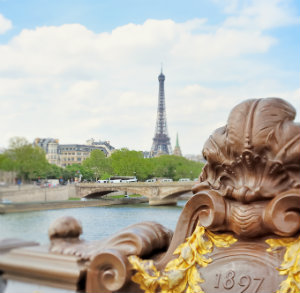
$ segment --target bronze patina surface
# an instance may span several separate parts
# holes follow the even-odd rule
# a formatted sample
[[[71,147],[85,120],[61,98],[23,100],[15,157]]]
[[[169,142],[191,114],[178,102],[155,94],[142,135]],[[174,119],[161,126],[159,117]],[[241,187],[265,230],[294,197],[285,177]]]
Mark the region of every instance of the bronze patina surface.
[[[4,254],[0,259],[0,269],[4,272],[3,279],[31,283],[39,283],[52,288],[65,288],[72,292],[141,292],[234,293],[296,293],[300,291],[300,125],[294,122],[296,111],[291,105],[279,98],[268,98],[256,100],[247,100],[238,105],[231,111],[226,125],[216,130],[209,138],[203,147],[203,154],[207,162],[200,176],[199,183],[193,187],[194,196],[187,202],[180,216],[174,233],[158,223],[148,222],[133,225],[102,241],[87,242],[79,238],[82,231],[81,225],[73,218],[62,218],[54,222],[49,229],[50,245],[46,247],[19,248]]]

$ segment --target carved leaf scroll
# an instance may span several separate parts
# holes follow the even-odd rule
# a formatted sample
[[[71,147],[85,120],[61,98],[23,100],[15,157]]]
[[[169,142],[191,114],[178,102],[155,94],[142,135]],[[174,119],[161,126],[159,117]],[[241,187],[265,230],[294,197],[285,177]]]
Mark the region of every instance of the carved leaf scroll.
[[[231,112],[226,126],[216,130],[204,145],[203,154],[207,161],[200,179],[199,190],[203,184],[219,191],[221,196],[232,198],[238,201],[247,202],[272,198],[277,194],[292,188],[300,188],[300,182],[299,174],[300,170],[300,125],[293,122],[296,113],[294,108],[283,100],[276,98],[269,98],[257,100],[248,100],[236,106]]]
[[[185,242],[179,245],[174,252],[174,255],[178,255],[178,257],[170,261],[162,272],[158,271],[152,260],[142,260],[136,256],[130,256],[129,260],[133,267],[137,272],[132,278],[133,281],[139,284],[141,288],[147,293],[155,293],[159,287],[161,293],[170,293],[168,292],[179,293],[184,292],[189,293],[193,292],[204,293],[200,285],[204,281],[200,274],[198,267],[206,267],[213,260],[206,255],[213,251],[214,247],[228,247],[232,244],[237,241],[231,234],[220,234],[218,235],[206,230],[201,226],[197,226],[195,230],[191,236],[187,238]]]
[[[50,250],[53,253],[57,253],[67,255],[75,255],[81,260],[90,263],[87,270],[86,293],[95,293],[99,292],[103,293],[116,291],[122,288],[130,278],[131,274],[130,265],[126,257],[132,255],[143,256],[148,255],[154,252],[163,252],[168,246],[172,237],[172,231],[157,223],[153,222],[144,222],[132,225],[126,228],[104,240],[98,241],[87,242],[78,238],[82,231],[81,225],[74,217],[63,217],[56,220],[49,228],[49,236],[51,241]]]
[[[225,223],[211,229],[222,231],[226,229],[244,237],[254,237],[272,233],[283,236],[291,236],[298,232],[300,228],[299,220],[300,216],[300,125],[293,122],[296,112],[290,104],[280,98],[269,98],[256,100],[247,100],[233,108],[228,118],[227,125],[218,129],[212,134],[204,145],[203,154],[207,161],[200,178],[200,182],[192,188],[194,193],[203,196],[204,191],[209,193],[213,191],[225,200],[226,214]]]

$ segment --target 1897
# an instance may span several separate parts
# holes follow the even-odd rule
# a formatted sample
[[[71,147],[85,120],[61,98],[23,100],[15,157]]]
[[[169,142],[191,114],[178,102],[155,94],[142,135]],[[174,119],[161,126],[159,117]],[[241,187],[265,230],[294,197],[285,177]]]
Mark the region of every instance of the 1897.
[[[237,292],[243,293],[247,293],[247,288],[248,290],[251,286],[251,292],[255,293],[259,292],[259,290],[263,284],[264,278],[260,277],[262,278],[255,277],[248,275],[242,275],[236,278],[236,274],[234,270],[230,270],[225,273],[217,273],[215,276],[215,283],[214,288],[219,289],[217,288],[228,290],[234,289],[236,293]]]

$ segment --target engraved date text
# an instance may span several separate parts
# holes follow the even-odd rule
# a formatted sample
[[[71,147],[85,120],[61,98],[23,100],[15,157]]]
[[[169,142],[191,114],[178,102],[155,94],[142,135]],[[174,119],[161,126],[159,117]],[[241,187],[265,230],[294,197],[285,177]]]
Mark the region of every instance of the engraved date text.
[[[247,293],[247,289],[251,286],[251,292],[258,293],[263,283],[264,279],[265,278],[259,278],[248,275],[244,275],[237,277],[236,276],[236,272],[232,270],[230,270],[225,273],[217,273],[215,276],[215,284],[214,288],[219,289],[217,288],[223,289],[223,288],[229,291],[230,290],[234,288],[237,290],[240,288],[240,293]]]

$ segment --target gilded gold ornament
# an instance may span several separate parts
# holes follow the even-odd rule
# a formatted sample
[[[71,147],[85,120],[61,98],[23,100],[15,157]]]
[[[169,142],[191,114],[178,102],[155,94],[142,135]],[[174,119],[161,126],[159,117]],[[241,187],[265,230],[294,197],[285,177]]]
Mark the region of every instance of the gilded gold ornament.
[[[192,235],[186,239],[186,242],[180,244],[174,252],[174,255],[180,255],[175,259],[171,260],[166,266],[163,272],[157,270],[152,260],[142,260],[136,256],[130,256],[129,260],[133,267],[137,272],[132,278],[135,283],[139,284],[141,288],[147,293],[154,293],[160,286],[160,293],[179,293],[183,292],[190,293],[195,292],[204,293],[200,285],[205,281],[201,276],[198,270],[198,267],[205,267],[212,262],[212,259],[207,257],[207,254],[213,252],[214,246],[219,247],[228,247],[238,240],[231,235],[227,234],[220,234],[218,235],[206,230],[201,226],[197,226]]]
[[[284,260],[281,265],[278,269],[280,275],[287,275],[286,280],[282,281],[280,285],[280,289],[275,292],[278,293],[300,293],[300,236],[297,238],[291,238],[273,239],[269,239],[265,242],[271,246],[266,251],[273,251],[284,246],[286,249],[284,256]]]

